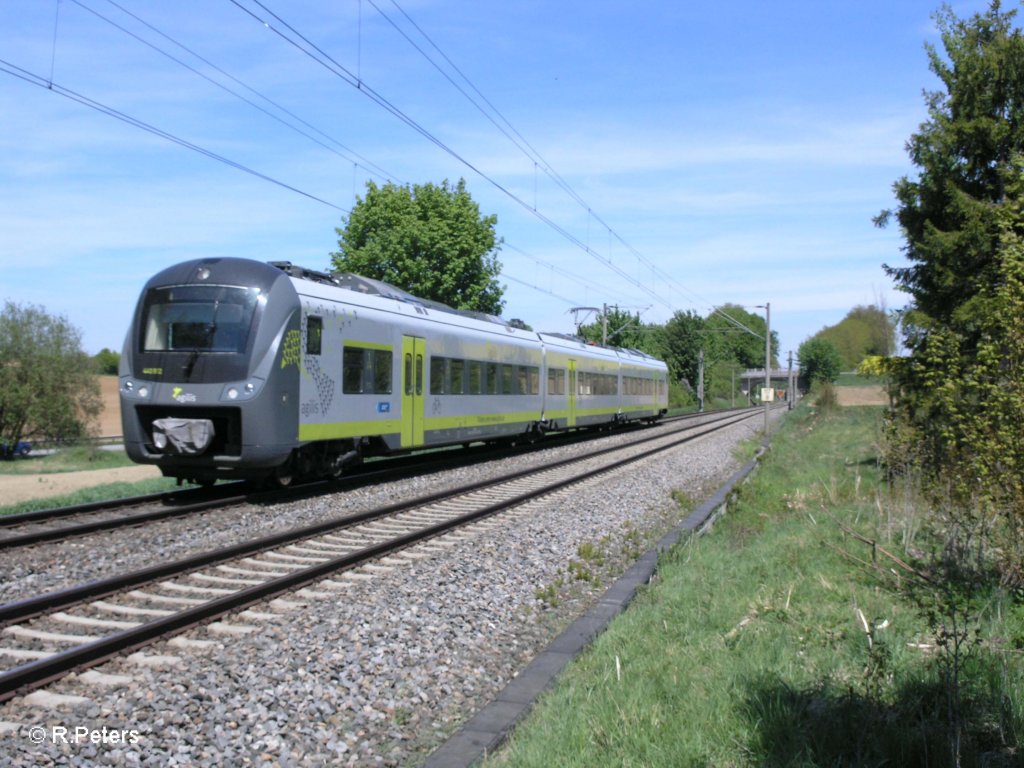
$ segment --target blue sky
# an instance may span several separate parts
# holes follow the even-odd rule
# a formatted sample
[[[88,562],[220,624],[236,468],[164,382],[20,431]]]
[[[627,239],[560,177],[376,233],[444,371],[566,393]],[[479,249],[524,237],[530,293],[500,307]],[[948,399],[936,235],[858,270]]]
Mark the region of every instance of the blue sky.
[[[784,354],[858,304],[904,305],[880,266],[903,264],[898,228],[875,229],[870,218],[893,204],[892,182],[914,172],[903,146],[926,116],[922,91],[939,87],[927,66],[924,42],[939,43],[932,18],[938,1],[903,0],[736,2],[731,3],[514,0],[332,0],[178,0],[168,3],[116,0],[0,0],[0,156],[0,298],[41,305],[81,328],[86,351],[121,347],[138,291],[151,274],[177,261],[206,256],[242,256],[327,269],[342,218],[368,180],[419,183],[463,179],[484,213],[498,215],[507,317],[519,317],[540,330],[571,331],[570,307],[614,304],[640,312],[646,321],[665,322],[674,310],[706,312],[720,304],[770,304]],[[64,98],[71,91],[279,182],[275,184]],[[284,21],[345,69],[341,77],[283,39]],[[442,150],[345,80],[354,76],[452,151]],[[518,147],[396,30],[408,35],[500,123]],[[988,7],[979,0],[951,4],[961,18]],[[129,33],[189,64],[190,71]]]

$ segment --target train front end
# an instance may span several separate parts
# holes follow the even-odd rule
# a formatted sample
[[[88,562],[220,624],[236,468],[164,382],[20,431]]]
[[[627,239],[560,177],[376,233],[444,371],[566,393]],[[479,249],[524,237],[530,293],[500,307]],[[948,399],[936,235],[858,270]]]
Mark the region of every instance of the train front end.
[[[205,485],[216,480],[264,478],[287,463],[297,440],[298,365],[287,365],[286,355],[297,353],[300,316],[298,297],[286,275],[276,267],[246,259],[199,259],[171,267],[154,276],[143,289],[123,350],[120,372],[120,399],[125,450],[134,462],[158,465],[164,475]]]

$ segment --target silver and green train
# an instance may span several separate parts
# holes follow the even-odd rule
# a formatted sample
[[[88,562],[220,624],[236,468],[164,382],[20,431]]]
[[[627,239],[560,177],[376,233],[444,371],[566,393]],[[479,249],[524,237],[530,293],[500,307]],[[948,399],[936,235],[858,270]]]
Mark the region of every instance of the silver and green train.
[[[638,351],[590,345],[576,337],[523,330],[492,316],[462,311],[417,298],[385,283],[348,274],[328,274],[279,263],[226,258],[189,261],[166,269],[149,280],[138,302],[121,358],[120,391],[125,448],[133,461],[158,465],[164,475],[203,485],[224,478],[271,479],[286,485],[292,478],[334,476],[364,456],[399,453],[427,447],[530,438],[549,432],[660,418],[667,408],[667,369],[663,362]]]

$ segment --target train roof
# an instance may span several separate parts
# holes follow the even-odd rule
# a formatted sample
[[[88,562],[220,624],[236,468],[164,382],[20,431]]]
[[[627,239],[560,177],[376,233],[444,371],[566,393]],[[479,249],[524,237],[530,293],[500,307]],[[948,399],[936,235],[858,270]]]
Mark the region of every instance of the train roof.
[[[350,273],[321,272],[293,265],[286,261],[269,262],[269,264],[280,269],[292,277],[306,279],[368,295],[373,295],[396,300],[423,307],[510,327],[510,323],[499,317],[486,313],[452,308],[444,303],[418,297],[387,282]]]
[[[620,355],[640,358],[646,361],[654,361],[661,362],[659,359],[645,352],[633,348],[619,347],[608,345],[604,345],[592,342],[580,336],[571,334],[548,332],[542,332],[538,335],[545,339],[556,339],[562,341],[569,342],[581,348],[585,348],[605,350]]]
[[[488,322],[510,329],[526,330],[497,316],[486,313],[456,309],[440,302],[421,298],[387,282],[350,273],[324,272],[295,265],[287,261],[270,261],[269,265],[278,269],[293,278],[303,279],[367,295],[395,300],[412,305],[445,312],[460,316]],[[554,332],[534,332],[540,339],[557,340],[582,348],[605,351],[611,356],[622,356],[637,357],[645,361],[661,362],[658,358],[636,349],[597,344],[576,335]]]

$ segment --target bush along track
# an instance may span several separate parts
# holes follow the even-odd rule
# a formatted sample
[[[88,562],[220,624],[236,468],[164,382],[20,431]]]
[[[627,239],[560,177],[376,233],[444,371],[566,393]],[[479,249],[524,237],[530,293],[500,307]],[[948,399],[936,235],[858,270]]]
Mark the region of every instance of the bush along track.
[[[565,673],[492,762],[509,766],[686,765],[1020,765],[1024,698],[1024,606],[996,588],[968,590],[939,580],[932,556],[933,540],[916,498],[887,484],[877,458],[881,408],[816,409],[805,404],[791,414],[755,473],[708,535],[688,537],[660,559],[658,577]]]

